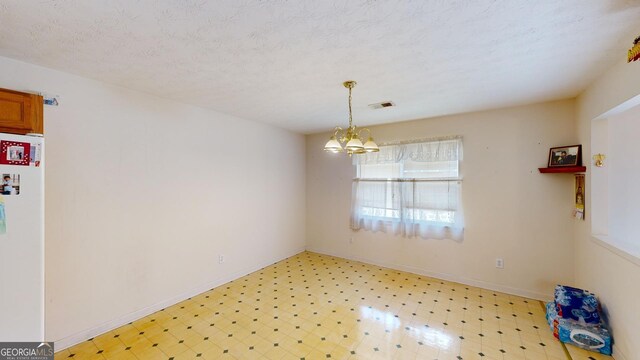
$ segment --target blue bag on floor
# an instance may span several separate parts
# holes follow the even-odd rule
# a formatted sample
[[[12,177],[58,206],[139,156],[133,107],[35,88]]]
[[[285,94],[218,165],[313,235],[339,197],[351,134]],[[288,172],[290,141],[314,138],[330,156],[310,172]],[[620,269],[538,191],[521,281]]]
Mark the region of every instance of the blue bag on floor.
[[[555,337],[561,341],[587,350],[601,353],[607,355],[611,355],[612,351],[612,339],[610,334],[604,324],[589,324],[569,319],[560,318],[557,314],[556,307],[554,302],[549,302],[546,307],[547,309],[547,319]]]
[[[587,350],[601,353],[607,355],[611,355],[612,349],[612,339],[610,334],[599,313],[599,303],[593,294],[583,290],[566,286],[557,285],[555,293],[555,300],[546,304],[546,317],[549,325],[555,337],[561,341]],[[598,323],[593,323],[597,319]],[[588,318],[591,322],[586,321]],[[561,313],[566,316],[564,318]]]
[[[558,317],[555,302],[554,301],[546,303],[546,319],[550,327],[551,331],[555,334],[554,329],[554,322]]]
[[[591,293],[587,291],[569,286],[557,285],[555,289],[554,299],[557,311],[557,314],[560,318],[569,319],[595,324],[601,324],[601,319],[599,313],[599,305],[595,296]]]

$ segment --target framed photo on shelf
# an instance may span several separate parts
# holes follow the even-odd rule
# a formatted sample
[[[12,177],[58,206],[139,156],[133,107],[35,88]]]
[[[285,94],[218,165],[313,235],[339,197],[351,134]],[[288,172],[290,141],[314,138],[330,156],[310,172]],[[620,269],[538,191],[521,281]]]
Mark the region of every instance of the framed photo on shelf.
[[[581,145],[573,145],[569,146],[556,147],[551,148],[549,154],[548,167],[565,167],[580,166],[582,165],[581,156]]]

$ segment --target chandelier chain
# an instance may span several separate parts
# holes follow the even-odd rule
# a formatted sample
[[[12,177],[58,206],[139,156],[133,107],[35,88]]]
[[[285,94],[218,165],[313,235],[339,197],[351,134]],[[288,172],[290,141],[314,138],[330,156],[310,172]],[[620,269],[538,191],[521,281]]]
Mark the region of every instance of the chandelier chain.
[[[352,86],[350,86],[349,89],[349,99],[348,97],[349,105],[349,128],[353,127],[352,126]]]

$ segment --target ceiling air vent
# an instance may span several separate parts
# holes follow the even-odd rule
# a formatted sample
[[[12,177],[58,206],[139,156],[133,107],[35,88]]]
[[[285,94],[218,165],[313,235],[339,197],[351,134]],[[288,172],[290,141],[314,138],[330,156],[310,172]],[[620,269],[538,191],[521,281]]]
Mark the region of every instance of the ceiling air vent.
[[[386,101],[384,102],[367,105],[371,108],[374,109],[379,109],[383,108],[394,107],[395,105],[395,103],[391,101]]]

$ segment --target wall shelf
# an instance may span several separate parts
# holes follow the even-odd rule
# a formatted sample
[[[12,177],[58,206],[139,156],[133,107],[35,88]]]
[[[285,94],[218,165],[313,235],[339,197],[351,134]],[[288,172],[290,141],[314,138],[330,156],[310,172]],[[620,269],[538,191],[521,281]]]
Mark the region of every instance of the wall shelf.
[[[539,172],[542,173],[577,173],[586,172],[586,167],[584,166],[572,166],[570,167],[551,167],[539,168]]]

